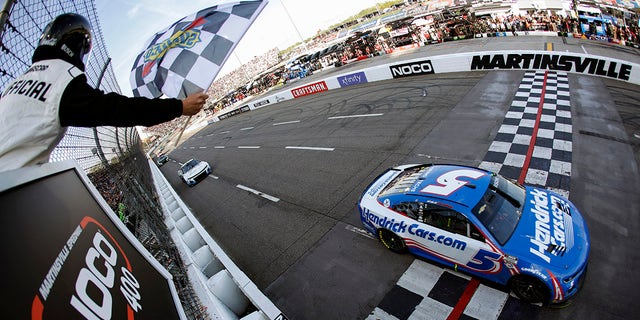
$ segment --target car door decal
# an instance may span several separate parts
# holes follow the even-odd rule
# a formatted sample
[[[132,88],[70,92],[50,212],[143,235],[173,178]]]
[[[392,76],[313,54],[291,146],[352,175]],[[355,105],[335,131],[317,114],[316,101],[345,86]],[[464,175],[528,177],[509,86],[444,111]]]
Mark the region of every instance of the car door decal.
[[[501,264],[500,260],[502,255],[496,252],[488,251],[481,248],[476,254],[466,265],[470,269],[480,272],[495,273],[499,272],[501,269]]]

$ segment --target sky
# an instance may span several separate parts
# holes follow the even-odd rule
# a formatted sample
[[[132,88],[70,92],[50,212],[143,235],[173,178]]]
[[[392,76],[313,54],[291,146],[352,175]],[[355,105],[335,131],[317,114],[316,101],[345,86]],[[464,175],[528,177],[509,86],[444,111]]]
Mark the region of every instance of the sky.
[[[356,14],[362,10],[384,2],[384,0],[270,0],[242,39],[219,73],[218,78],[238,67],[241,63],[245,63],[275,47],[283,50],[296,43],[315,35],[318,31]],[[144,44],[152,35],[188,15],[221,2],[229,2],[229,0],[215,1],[193,0],[189,1],[179,0],[95,0],[101,28],[118,82],[124,95],[132,96],[129,75],[135,58],[143,49]]]

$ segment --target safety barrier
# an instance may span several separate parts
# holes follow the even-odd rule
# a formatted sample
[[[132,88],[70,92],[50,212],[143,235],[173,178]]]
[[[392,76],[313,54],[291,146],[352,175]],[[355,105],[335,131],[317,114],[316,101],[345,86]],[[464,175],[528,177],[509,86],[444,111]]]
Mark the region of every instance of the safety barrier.
[[[520,50],[504,50],[500,51],[472,52],[432,56],[403,60],[396,60],[392,62],[330,76],[325,78],[290,89],[266,95],[240,107],[216,115],[211,121],[216,122],[233,115],[263,107],[283,101],[335,89],[372,82],[419,75],[462,72],[496,70],[511,70],[515,71],[534,70],[551,70],[609,78],[640,85],[640,64],[613,58],[586,54],[550,51]]]
[[[149,161],[153,176],[154,183],[165,215],[164,220],[188,270],[188,276],[198,297],[212,319],[232,319],[253,320],[286,319],[279,309],[270,301],[231,259],[214,240],[203,227],[176,193],[163,175],[153,162]]]

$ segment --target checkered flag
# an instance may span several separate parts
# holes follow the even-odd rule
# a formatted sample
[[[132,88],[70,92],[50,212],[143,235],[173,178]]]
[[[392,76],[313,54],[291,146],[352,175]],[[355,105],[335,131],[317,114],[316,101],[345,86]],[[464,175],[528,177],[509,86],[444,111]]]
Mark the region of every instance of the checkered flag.
[[[166,29],[155,34],[145,45],[146,49],[137,56],[130,75],[130,82],[133,89],[133,95],[137,97],[142,96],[152,98],[159,97],[163,94],[173,98],[183,98],[192,93],[208,89],[230,54],[249,27],[267,3],[267,0],[258,1],[238,1],[221,4],[201,10],[174,23]]]

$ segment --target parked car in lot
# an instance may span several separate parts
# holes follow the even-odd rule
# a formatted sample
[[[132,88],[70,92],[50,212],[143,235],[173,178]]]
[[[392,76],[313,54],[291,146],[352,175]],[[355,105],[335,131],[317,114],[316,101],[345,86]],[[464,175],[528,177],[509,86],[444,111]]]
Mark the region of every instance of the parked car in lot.
[[[376,236],[385,247],[399,253],[408,252],[455,268],[459,270],[509,287],[522,300],[532,303],[560,303],[575,295],[585,278],[590,246],[589,233],[586,224],[577,208],[569,200],[551,191],[529,186],[523,186],[498,174],[478,168],[454,165],[425,165],[400,165],[383,173],[365,190],[358,203],[361,220],[366,230]]]
[[[187,185],[191,187],[207,177],[212,171],[211,166],[207,162],[195,159],[191,159],[183,164],[179,170],[178,169],[178,174],[181,178]]]

